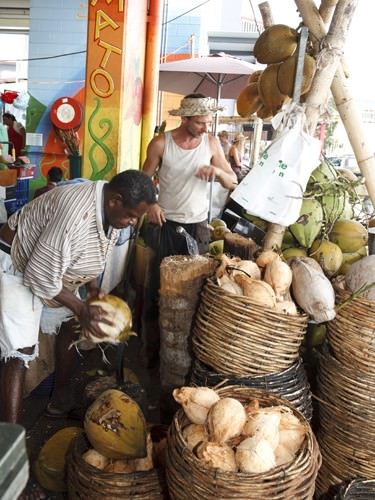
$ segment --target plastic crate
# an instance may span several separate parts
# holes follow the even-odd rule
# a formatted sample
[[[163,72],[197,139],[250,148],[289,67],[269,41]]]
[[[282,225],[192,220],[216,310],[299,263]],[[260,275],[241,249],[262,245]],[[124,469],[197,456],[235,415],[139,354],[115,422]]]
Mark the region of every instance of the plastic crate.
[[[16,188],[16,200],[17,208],[21,208],[23,206],[28,202],[29,198],[29,179],[27,178],[19,178],[17,179]]]
[[[17,206],[17,201],[16,199],[12,199],[10,200],[4,200],[4,203],[8,216],[12,215],[13,213],[17,211],[18,207]]]

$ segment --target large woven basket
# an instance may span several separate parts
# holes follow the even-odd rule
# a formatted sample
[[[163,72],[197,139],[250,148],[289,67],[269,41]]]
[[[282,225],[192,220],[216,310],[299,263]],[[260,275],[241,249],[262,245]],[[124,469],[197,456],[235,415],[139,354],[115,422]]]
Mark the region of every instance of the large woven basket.
[[[90,448],[89,442],[84,434],[80,434],[74,442],[69,455],[67,463],[67,477],[68,495],[69,499],[96,499],[117,500],[121,498],[141,500],[159,500],[165,498],[165,481],[162,470],[154,469],[146,472],[124,473],[111,473],[100,470],[90,465],[83,460],[82,454]]]
[[[323,464],[317,480],[317,488],[320,493],[326,493],[333,485],[349,480],[355,476],[370,479],[375,477],[375,377],[368,373],[358,371],[355,367],[350,368],[339,361],[326,350],[320,355],[318,381],[319,417],[318,441],[322,452]]]
[[[216,500],[237,498],[251,500],[269,499],[276,500],[297,500],[313,498],[315,487],[315,481],[321,462],[321,457],[317,443],[309,425],[300,412],[296,410],[285,400],[267,392],[239,386],[229,386],[216,390],[221,397],[232,397],[244,403],[257,398],[261,406],[283,405],[291,407],[293,412],[309,429],[304,442],[294,461],[261,474],[253,474],[222,472],[216,469],[206,468],[198,458],[187,448],[186,443],[182,436],[182,429],[188,422],[182,409],[176,413],[169,429],[166,472],[169,493],[172,500]]]
[[[228,293],[209,279],[204,286],[193,332],[193,348],[195,356],[202,362],[209,366],[219,373],[242,376],[263,374],[279,372],[288,368],[298,360],[300,347],[307,328],[307,316],[303,314],[297,315],[288,315],[276,312],[253,303],[249,298]]]
[[[288,400],[295,408],[301,412],[309,422],[312,417],[312,401],[310,388],[302,361],[300,359],[290,367],[278,373],[263,375],[256,375],[240,377],[233,374],[231,375],[220,374],[213,371],[198,360],[194,360],[191,379],[191,385],[214,387],[218,385],[223,387],[229,385],[239,385],[269,391]]]
[[[337,286],[335,286],[336,298],[338,302],[337,314],[335,319],[327,324],[327,337],[332,351],[337,359],[346,366],[375,375],[375,302],[359,297],[354,297],[348,292]]]

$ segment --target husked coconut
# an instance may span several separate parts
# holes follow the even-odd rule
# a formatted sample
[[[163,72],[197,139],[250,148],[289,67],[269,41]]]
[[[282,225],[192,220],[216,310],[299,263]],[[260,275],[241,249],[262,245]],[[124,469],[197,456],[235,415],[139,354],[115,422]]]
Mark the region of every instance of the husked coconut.
[[[132,473],[135,471],[134,464],[132,460],[125,460],[119,459],[111,462],[106,466],[104,470],[107,472],[116,473],[128,473],[126,474]]]
[[[275,311],[283,314],[294,315],[298,315],[298,312],[295,303],[291,300],[286,301],[276,302],[275,309]]]
[[[275,412],[267,409],[260,409],[258,412],[250,413],[247,417],[242,433],[247,436],[255,436],[266,439],[274,450],[279,445],[279,426],[281,417],[279,412]]]
[[[279,446],[286,448],[291,454],[295,455],[300,449],[305,437],[307,430],[306,426],[293,414],[291,410],[285,407],[279,407],[281,412],[280,414],[279,437]]]
[[[204,425],[194,424],[190,424],[183,428],[182,435],[186,442],[189,449],[193,450],[197,444],[203,441],[208,441],[208,433],[206,428]]]
[[[235,267],[231,270],[231,274],[234,276],[238,274],[242,274],[244,273],[251,278],[259,280],[261,279],[261,272],[259,268],[255,262],[250,260],[239,260],[241,261],[237,262],[232,266]]]
[[[295,301],[315,322],[320,323],[332,320],[335,316],[335,294],[331,283],[325,275],[314,267],[304,262],[303,258],[296,258],[291,261],[291,266],[293,275],[292,284],[292,290]]]
[[[280,256],[275,252],[272,250],[265,250],[258,256],[256,260],[256,264],[261,268],[265,268],[268,264],[275,260],[280,260]]]
[[[275,292],[277,301],[289,291],[290,286],[292,282],[292,273],[291,269],[288,264],[280,260],[276,259],[271,262],[267,265],[265,269],[264,280],[272,287]]]
[[[234,452],[232,448],[224,444],[220,444],[211,442],[202,442],[197,448],[196,454],[199,459],[206,465],[211,468],[219,469],[225,472],[237,472],[237,466]]]
[[[180,404],[181,404],[188,419],[193,423],[202,425],[206,422],[208,413],[212,405],[216,403],[220,398],[214,390],[207,387],[199,387],[195,388],[191,387],[183,387],[179,389],[174,389],[173,394],[174,399]]]
[[[271,286],[267,283],[263,281],[247,277],[247,276],[236,275],[234,278],[235,282],[241,287],[243,291],[243,295],[251,299],[255,303],[268,308],[274,308],[276,303],[276,297],[274,292]]]
[[[134,470],[137,471],[146,471],[150,470],[154,468],[153,459],[153,444],[150,433],[148,433],[147,438],[146,446],[147,450],[147,454],[145,458],[136,459],[132,460],[132,465],[134,466]]]
[[[82,457],[85,462],[98,469],[103,470],[105,469],[109,462],[109,459],[98,452],[94,449],[88,449],[82,456]]]
[[[375,255],[369,255],[353,263],[346,274],[345,279],[346,286],[351,292],[355,292],[359,290],[375,283]],[[370,300],[375,300],[375,285],[370,287],[360,295],[363,298]]]
[[[225,273],[222,277],[217,279],[218,283],[219,286],[229,293],[235,294],[238,295],[243,295],[243,291],[241,287],[232,279],[226,274]]]
[[[219,443],[224,443],[230,439],[241,434],[247,417],[245,409],[241,402],[233,398],[222,398],[212,406],[208,414],[207,421],[210,440]]]
[[[241,472],[250,473],[265,473],[276,466],[274,451],[270,443],[265,439],[258,436],[246,438],[238,447],[235,455],[238,468]]]

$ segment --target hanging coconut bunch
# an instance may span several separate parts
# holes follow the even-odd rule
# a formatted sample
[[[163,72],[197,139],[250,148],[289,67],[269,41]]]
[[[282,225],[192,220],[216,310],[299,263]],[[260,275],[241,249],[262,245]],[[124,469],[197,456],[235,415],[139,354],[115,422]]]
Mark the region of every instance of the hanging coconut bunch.
[[[254,46],[254,54],[258,62],[268,66],[262,71],[258,71],[249,77],[247,86],[243,89],[237,99],[237,110],[239,115],[245,118],[255,114],[260,118],[265,119],[274,116],[289,99],[293,96],[294,82],[297,64],[297,57],[296,52],[298,41],[298,31],[288,26],[281,24],[275,24],[266,29],[259,37]],[[315,59],[310,55],[305,53],[301,94],[302,96],[309,91],[316,68]],[[253,84],[257,82],[257,87]]]

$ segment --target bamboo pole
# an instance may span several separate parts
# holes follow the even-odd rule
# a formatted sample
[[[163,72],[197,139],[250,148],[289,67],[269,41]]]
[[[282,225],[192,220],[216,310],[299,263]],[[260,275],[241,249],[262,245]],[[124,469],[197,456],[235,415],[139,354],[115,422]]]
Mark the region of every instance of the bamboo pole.
[[[281,248],[282,242],[286,227],[279,225],[280,224],[269,223],[263,245],[264,250]],[[262,17],[264,28],[267,28],[274,24],[272,13],[271,9],[268,2],[264,2],[258,5]]]
[[[328,100],[330,89],[334,76],[339,65],[352,17],[359,0],[339,0],[332,18],[329,30],[324,40],[324,47],[318,55],[318,63],[316,72],[309,92],[306,99],[306,120],[308,129],[311,135],[314,135],[317,124],[322,111],[322,102],[324,106]],[[304,5],[313,1],[311,0],[304,0]],[[302,0],[296,0],[297,6]]]
[[[338,66],[331,87],[332,92],[339,114],[344,125],[355,156],[361,172],[364,178],[368,193],[373,205],[375,206],[375,159],[372,148],[367,140],[360,114],[351,94],[348,88],[344,72],[342,66]],[[294,0],[297,6],[304,22],[314,36],[319,40],[323,40],[326,34],[326,28],[312,0]]]
[[[338,2],[338,0],[322,0],[319,9],[319,13],[323,21],[327,24],[329,23],[333,15],[336,6]]]

